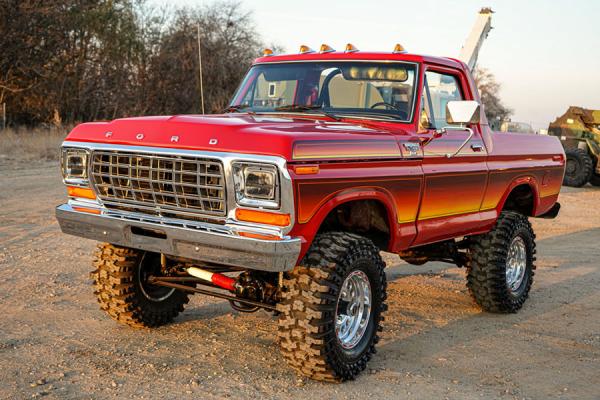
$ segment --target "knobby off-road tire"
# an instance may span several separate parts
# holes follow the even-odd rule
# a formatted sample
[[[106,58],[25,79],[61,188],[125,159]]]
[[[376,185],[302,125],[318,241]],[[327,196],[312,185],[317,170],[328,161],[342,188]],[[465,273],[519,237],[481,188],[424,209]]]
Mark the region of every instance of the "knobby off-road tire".
[[[515,212],[506,211],[501,213],[494,228],[489,233],[472,237],[468,252],[467,271],[467,286],[476,303],[486,311],[497,313],[513,313],[518,311],[523,305],[528,296],[533,281],[535,256],[536,250],[535,235],[527,217]],[[522,274],[511,274],[519,264],[522,268]],[[516,279],[520,275],[520,280]]]
[[[121,323],[138,328],[147,327],[156,327],[169,323],[183,310],[184,306],[189,300],[187,294],[178,290],[144,284],[144,277],[151,273],[160,273],[160,255],[105,243],[98,245],[93,262],[95,268],[91,273],[96,295],[101,309],[108,313],[110,317]]]
[[[594,170],[592,159],[586,150],[577,148],[564,149],[565,151],[567,162],[565,174],[563,181],[564,186],[577,187],[584,186],[592,178]]]
[[[280,312],[278,334],[278,340],[284,357],[290,366],[301,374],[317,380],[336,382],[353,379],[361,372],[376,351],[375,346],[379,340],[378,333],[381,329],[382,314],[386,309],[386,288],[385,265],[379,254],[378,248],[369,240],[357,235],[340,232],[331,232],[318,235],[300,265],[285,275],[282,300],[276,309]],[[364,317],[367,324],[361,336],[353,336],[358,341],[349,348],[346,342],[343,346],[336,330],[336,319],[339,313],[341,317],[358,308],[348,306],[349,302],[341,301],[342,286],[352,279],[363,279],[354,287],[360,287],[367,277],[370,288],[370,313],[368,319]],[[340,311],[344,306],[347,311]]]

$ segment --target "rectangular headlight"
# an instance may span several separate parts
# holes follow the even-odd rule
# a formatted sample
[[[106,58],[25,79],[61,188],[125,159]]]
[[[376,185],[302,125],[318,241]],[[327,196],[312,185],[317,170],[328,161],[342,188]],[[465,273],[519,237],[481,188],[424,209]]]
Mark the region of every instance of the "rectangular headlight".
[[[232,167],[236,194],[236,200],[238,204],[252,207],[279,208],[279,186],[278,181],[279,179],[277,167],[269,164],[247,163],[234,163]]]
[[[76,184],[87,185],[87,170],[88,154],[87,150],[72,148],[64,148],[62,152],[61,162],[63,178],[66,183],[72,183]]]

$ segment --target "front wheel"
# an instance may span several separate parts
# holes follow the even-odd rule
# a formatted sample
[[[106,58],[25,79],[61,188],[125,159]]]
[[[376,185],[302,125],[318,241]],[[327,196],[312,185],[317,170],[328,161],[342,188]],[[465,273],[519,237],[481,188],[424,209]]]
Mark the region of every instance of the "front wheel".
[[[535,265],[534,266],[536,248],[535,235],[527,217],[515,212],[506,211],[501,213],[494,228],[488,233],[471,238],[467,256],[467,286],[474,300],[486,311],[498,313],[513,313],[518,311],[523,305],[528,296],[533,280]]]
[[[182,311],[184,306],[188,301],[188,295],[184,292],[171,288],[153,285],[147,283],[147,278],[151,275],[161,276],[161,267],[160,254],[147,252],[105,243],[98,245],[94,261],[94,270],[91,274],[95,289],[95,293],[100,306],[110,317],[119,322],[134,327],[156,327],[169,323]]]
[[[301,264],[289,273],[284,281],[282,300],[278,306],[280,312],[278,337],[281,350],[289,365],[301,374],[317,380],[338,382],[355,378],[363,370],[374,353],[385,308],[386,290],[385,265],[376,246],[368,239],[349,233],[331,232],[318,235]]]

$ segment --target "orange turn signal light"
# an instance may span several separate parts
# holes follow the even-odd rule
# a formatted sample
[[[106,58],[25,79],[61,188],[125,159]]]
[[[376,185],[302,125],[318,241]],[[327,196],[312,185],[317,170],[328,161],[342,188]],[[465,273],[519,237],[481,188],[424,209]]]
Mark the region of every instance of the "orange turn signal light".
[[[282,239],[278,236],[274,235],[262,234],[246,232],[239,232],[239,235],[244,237],[256,239],[267,240],[276,241]]]
[[[67,188],[68,196],[78,198],[92,199],[95,200],[96,196],[92,189],[71,186],[67,186]]]
[[[92,214],[99,215],[101,214],[101,210],[99,209],[95,209],[83,207],[74,206],[73,208],[75,211],[87,213]]]
[[[273,50],[269,48],[265,48],[263,51],[263,56],[270,56],[274,54]]]
[[[304,166],[295,166],[294,168],[294,172],[298,175],[305,175],[318,174],[319,170],[319,166],[317,165],[308,165]]]
[[[253,210],[243,209],[238,208],[235,213],[236,219],[240,221],[258,223],[279,226],[289,226],[291,221],[289,214],[281,214],[257,210]]]

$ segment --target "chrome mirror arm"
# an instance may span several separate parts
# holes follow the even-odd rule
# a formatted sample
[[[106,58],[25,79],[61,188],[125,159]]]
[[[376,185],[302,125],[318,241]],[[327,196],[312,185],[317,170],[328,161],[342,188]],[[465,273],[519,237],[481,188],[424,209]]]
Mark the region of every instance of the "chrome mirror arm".
[[[441,129],[446,130],[465,130],[469,132],[469,136],[467,138],[459,147],[454,153],[447,153],[446,156],[447,158],[451,158],[459,154],[461,151],[467,144],[472,138],[474,135],[474,131],[470,128],[462,125],[462,124],[459,126],[448,126],[444,128]]]

